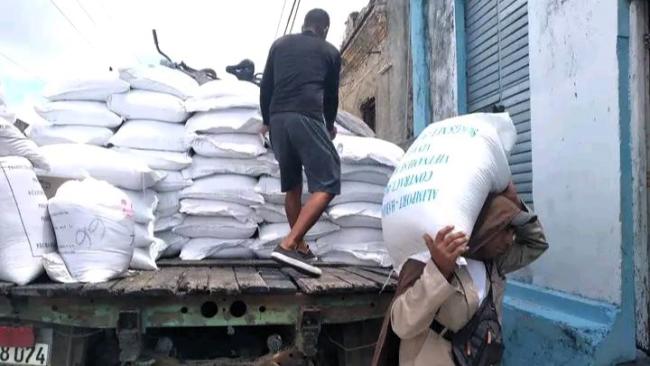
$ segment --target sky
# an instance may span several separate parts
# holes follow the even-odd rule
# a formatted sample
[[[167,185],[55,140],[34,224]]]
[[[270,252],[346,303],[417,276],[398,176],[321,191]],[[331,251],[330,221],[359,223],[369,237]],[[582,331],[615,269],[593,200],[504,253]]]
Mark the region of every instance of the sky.
[[[213,68],[219,76],[226,76],[225,66],[237,63],[245,58],[253,59],[258,72],[262,71],[269,47],[277,35],[282,36],[294,0],[0,0],[0,84],[6,95],[8,104],[15,107],[35,101],[44,85],[50,81],[106,70],[109,66],[122,67],[159,63],[160,57],[154,47],[151,30],[156,28],[161,49],[176,62],[182,61],[194,68]],[[318,6],[330,13],[331,25],[328,41],[339,48],[342,41],[349,12],[358,11],[367,4],[369,0],[298,0],[300,4],[292,33],[298,32],[307,11]]]

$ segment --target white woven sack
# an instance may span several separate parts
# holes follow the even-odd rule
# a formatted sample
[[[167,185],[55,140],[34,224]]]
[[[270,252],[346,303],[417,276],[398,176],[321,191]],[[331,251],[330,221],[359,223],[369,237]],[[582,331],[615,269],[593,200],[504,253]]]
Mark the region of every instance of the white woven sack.
[[[341,186],[341,194],[337,196],[332,200],[331,205],[335,205],[352,202],[364,202],[381,204],[384,194],[385,186],[361,182],[342,181]]]
[[[278,204],[268,203],[268,202],[261,205],[257,205],[253,206],[256,216],[260,218],[263,222],[270,223],[287,223],[288,221],[285,210],[284,205]]]
[[[83,181],[70,181],[61,186],[54,197],[49,201],[48,206],[56,234],[58,250],[73,278],[81,282],[103,282],[120,275],[126,271],[133,255],[134,241],[134,223],[132,215],[131,203],[126,194],[107,183],[90,178]]]
[[[134,248],[143,248],[148,247],[152,244],[155,239],[154,234],[154,223],[155,222],[151,221],[145,224],[135,223],[134,228]]]
[[[180,213],[177,213],[172,215],[164,217],[157,217],[154,223],[154,232],[156,233],[171,230],[184,222],[186,216]]]
[[[224,217],[229,217],[241,222],[248,222],[250,221],[259,222],[259,219],[252,208],[249,206],[230,202],[214,200],[196,199],[183,199],[180,203],[181,205],[180,212],[184,214],[195,216]]]
[[[115,94],[109,97],[107,101],[108,108],[126,119],[145,119],[169,122],[184,122],[189,116],[181,99],[173,95],[150,91],[140,90],[133,90],[129,92],[121,94]]]
[[[72,125],[35,125],[30,128],[28,133],[30,138],[38,145],[41,146],[56,144],[69,143],[86,144],[100,146],[105,146],[113,135],[113,131],[109,128],[103,127]]]
[[[335,146],[340,155],[342,163],[359,164],[382,165],[393,167],[397,166],[404,153],[403,149],[396,145],[387,141],[375,138],[340,135],[334,141]]]
[[[192,185],[184,189],[181,193],[181,198],[192,198],[218,200],[237,203],[245,205],[263,204],[264,200],[262,196],[254,191],[258,180],[252,177],[238,175],[215,175],[213,176],[196,179]]]
[[[382,165],[356,164],[343,163],[341,166],[341,181],[351,181],[362,182],[385,186],[388,182],[394,170],[394,168]]]
[[[140,160],[152,169],[157,170],[180,171],[190,166],[192,159],[187,152],[178,152],[164,151],[148,150],[119,147],[112,147],[111,149],[131,156]]]
[[[153,186],[153,189],[158,192],[164,192],[179,191],[187,187],[190,187],[193,183],[192,179],[188,177],[183,171],[172,171],[156,170],[157,173],[165,177]]]
[[[7,156],[16,156],[28,159],[36,168],[49,169],[50,165],[40,149],[34,142],[25,137],[21,131],[11,123],[0,116],[0,157]]]
[[[181,71],[162,66],[154,66],[150,67],[128,68],[119,71],[120,77],[129,83],[133,89],[145,90],[164,93],[173,95],[182,99],[186,99],[197,92],[198,84],[193,78]]]
[[[105,102],[110,95],[114,94],[127,92],[130,84],[120,79],[118,74],[114,72],[108,72],[106,73],[90,76],[85,76],[54,82],[46,86],[43,96],[52,101],[62,101],[66,100],[75,101],[98,101]]]
[[[142,162],[127,155],[108,149],[95,146],[78,144],[58,144],[56,145],[48,145],[40,148],[43,155],[47,157],[50,167],[49,172],[38,168],[36,172],[39,177],[69,178],[76,178],[84,174],[100,180],[104,180],[118,187],[133,190],[139,190],[151,187],[164,176],[152,170]]]
[[[255,192],[259,193],[263,197],[265,202],[275,204],[284,205],[285,199],[285,193],[282,193],[281,188],[281,182],[279,178],[268,176],[261,176],[255,188]],[[302,200],[305,201],[309,195],[306,180],[303,180],[303,193]]]
[[[264,224],[260,226],[259,235],[251,247],[259,258],[269,258],[274,248],[290,233],[291,229],[288,223],[273,223],[271,224]],[[308,242],[312,242],[321,237],[340,230],[340,227],[328,221],[320,220],[308,231],[304,238]]]
[[[117,114],[108,109],[106,103],[89,101],[59,101],[55,102],[48,102],[35,106],[35,111],[43,118],[52,124],[57,125],[78,125],[113,128],[119,126],[122,122],[122,118]]]
[[[174,257],[179,255],[184,245],[191,239],[174,233],[170,230],[161,232],[156,233],[157,238],[163,241],[168,246],[162,254],[162,257]]]
[[[167,192],[157,192],[158,204],[155,211],[155,215],[159,217],[164,217],[172,215],[180,211],[180,191],[171,191]]]
[[[147,224],[155,219],[154,214],[159,202],[156,192],[150,189],[147,189],[143,191],[137,191],[122,189],[123,192],[128,196],[132,203],[133,211],[133,218],[136,223],[143,224]]]
[[[272,155],[265,154],[254,158],[244,159],[222,158],[210,158],[198,155],[194,156],[191,167],[187,169],[187,175],[194,179],[208,176],[216,174],[237,174],[258,177],[262,175],[271,175],[280,169],[278,164]]]
[[[200,260],[208,258],[219,259],[251,259],[255,257],[254,251],[250,248],[253,241],[252,239],[230,239],[202,238],[192,238],[183,247],[180,254],[181,260]]]
[[[263,124],[261,114],[256,109],[241,108],[223,109],[222,110],[196,113],[189,118],[186,124],[187,131],[203,134],[220,134],[227,133],[258,134]]]
[[[364,227],[381,229],[381,205],[379,204],[362,202],[351,202],[332,206],[328,210],[329,218],[338,225],[345,228],[350,227]]]
[[[252,237],[258,228],[257,223],[251,221],[245,222],[241,222],[235,219],[226,217],[213,217],[187,216],[182,224],[177,226],[173,230],[174,233],[192,238],[201,238],[238,239],[246,239]]]
[[[156,263],[157,259],[161,257],[167,247],[166,243],[162,240],[156,239],[149,246],[134,249],[133,256],[130,263],[129,267],[132,269],[141,270],[157,270],[158,268]]]
[[[225,133],[223,134],[199,135],[193,140],[192,147],[197,154],[207,157],[236,158],[254,158],[267,152],[262,136],[259,134]]]
[[[241,107],[258,108],[259,104],[259,87],[250,82],[227,79],[208,82],[200,86],[193,97],[189,98],[186,102],[187,110],[193,112],[214,110],[219,109]]]
[[[387,186],[382,208],[384,237],[395,268],[399,269],[408,257],[425,250],[422,237],[426,233],[434,235],[446,225],[454,225],[456,230],[469,234],[488,195],[505,189],[511,178],[508,156],[516,140],[516,129],[507,113],[499,114],[470,114],[431,124],[423,131],[406,153]]]
[[[114,136],[110,139],[109,143],[115,146],[140,149],[177,152],[186,152],[190,149],[193,138],[193,134],[186,132],[183,124],[163,122],[151,120],[129,120],[123,124]]]
[[[2,217],[0,221],[0,281],[10,282],[22,285],[29,283],[40,275],[43,270],[41,256],[54,250],[56,245],[55,238],[47,207],[47,199],[35,176],[29,161],[21,157],[0,157],[0,210]]]

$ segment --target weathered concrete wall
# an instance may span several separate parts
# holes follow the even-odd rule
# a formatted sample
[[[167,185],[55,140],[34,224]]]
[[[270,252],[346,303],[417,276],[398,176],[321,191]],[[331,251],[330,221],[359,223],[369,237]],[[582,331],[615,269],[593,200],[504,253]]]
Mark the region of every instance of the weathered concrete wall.
[[[376,113],[375,130],[378,137],[399,144],[403,143],[410,137],[412,107],[411,103],[410,70],[408,32],[408,0],[376,0],[369,9],[360,13],[357,19],[361,23],[350,38],[344,44],[342,55],[344,64],[341,75],[341,108],[361,117],[361,105],[371,98],[375,98]]]
[[[430,71],[432,119],[429,123],[458,115],[457,100],[457,65],[455,11],[454,0],[432,1],[428,3],[428,22],[430,49]]]

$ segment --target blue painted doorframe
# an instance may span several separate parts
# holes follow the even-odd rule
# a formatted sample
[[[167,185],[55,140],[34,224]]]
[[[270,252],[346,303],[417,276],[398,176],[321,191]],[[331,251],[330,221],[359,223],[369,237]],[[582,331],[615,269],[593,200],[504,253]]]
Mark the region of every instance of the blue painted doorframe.
[[[410,25],[412,61],[413,112],[413,130],[414,136],[418,136],[431,121],[431,104],[430,61],[430,43],[428,35],[428,4],[429,0],[410,0]]]

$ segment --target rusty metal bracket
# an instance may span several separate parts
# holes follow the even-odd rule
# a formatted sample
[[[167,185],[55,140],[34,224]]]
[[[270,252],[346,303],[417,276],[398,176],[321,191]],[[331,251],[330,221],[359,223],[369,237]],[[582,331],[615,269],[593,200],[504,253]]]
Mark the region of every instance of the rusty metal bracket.
[[[321,329],[321,313],[319,308],[313,307],[302,307],[299,316],[299,321],[297,324],[295,345],[305,356],[310,357],[316,356],[318,349],[318,341]]]
[[[138,360],[142,350],[142,343],[141,320],[140,312],[137,310],[132,310],[130,311],[124,311],[120,312],[116,330],[120,352],[120,362],[134,362]]]

